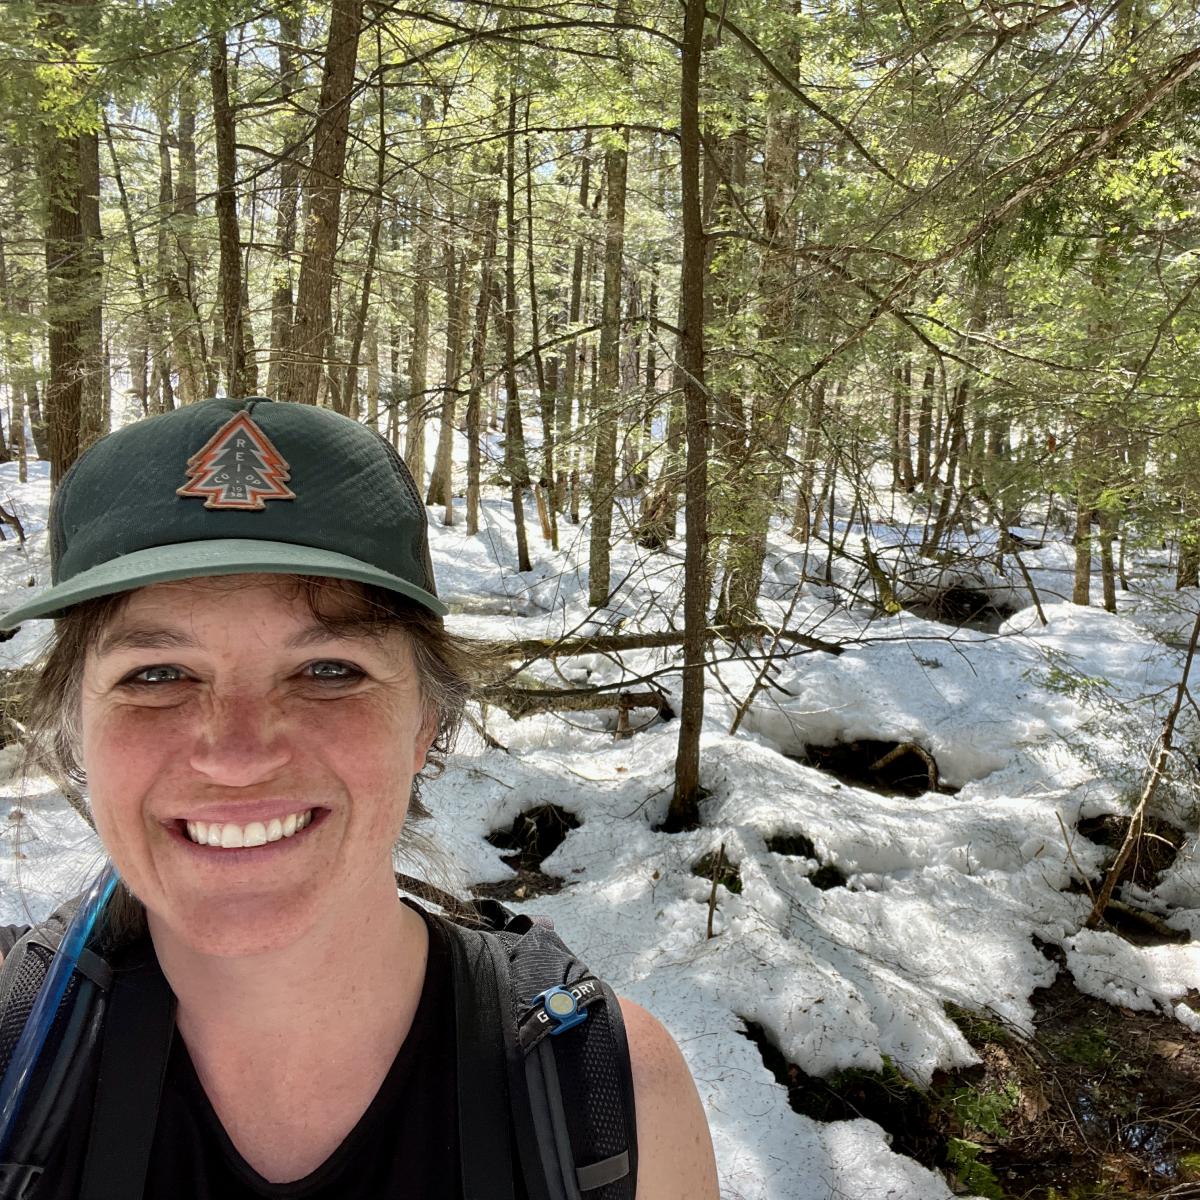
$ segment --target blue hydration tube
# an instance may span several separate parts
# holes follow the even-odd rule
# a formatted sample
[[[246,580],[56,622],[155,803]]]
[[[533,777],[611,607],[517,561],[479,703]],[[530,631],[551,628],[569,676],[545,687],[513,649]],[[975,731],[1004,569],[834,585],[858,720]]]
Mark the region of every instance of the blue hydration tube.
[[[77,963],[98,919],[119,881],[115,868],[108,862],[88,888],[71,918],[17,1042],[9,1065],[0,1084],[0,1159],[7,1150],[19,1111],[40,1054],[44,1046]]]

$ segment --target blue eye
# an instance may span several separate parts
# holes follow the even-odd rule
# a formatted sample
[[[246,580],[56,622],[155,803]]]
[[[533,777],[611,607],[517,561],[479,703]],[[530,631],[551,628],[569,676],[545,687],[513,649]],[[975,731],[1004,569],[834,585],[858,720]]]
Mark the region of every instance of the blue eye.
[[[342,662],[329,660],[321,660],[310,664],[307,669],[315,680],[327,682],[347,682],[356,680],[362,676],[363,672],[350,664]]]
[[[180,668],[168,665],[157,665],[142,669],[128,676],[125,682],[150,685],[179,682],[184,678],[184,673]]]

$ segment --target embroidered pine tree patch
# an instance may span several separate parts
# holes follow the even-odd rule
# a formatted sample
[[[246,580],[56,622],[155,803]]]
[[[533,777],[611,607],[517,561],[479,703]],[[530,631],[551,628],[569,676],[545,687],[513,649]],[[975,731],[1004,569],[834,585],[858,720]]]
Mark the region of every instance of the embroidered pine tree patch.
[[[296,496],[285,484],[290,478],[289,465],[247,413],[243,411],[236,414],[218,430],[208,442],[187,461],[188,483],[177,489],[177,496],[204,498],[207,509],[262,510],[267,500],[291,500]]]

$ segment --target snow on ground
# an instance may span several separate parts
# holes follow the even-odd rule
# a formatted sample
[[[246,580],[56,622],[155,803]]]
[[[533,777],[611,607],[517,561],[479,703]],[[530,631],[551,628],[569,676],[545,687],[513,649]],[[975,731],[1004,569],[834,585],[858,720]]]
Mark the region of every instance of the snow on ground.
[[[469,730],[444,775],[427,786],[435,875],[461,887],[512,876],[484,837],[535,804],[558,803],[582,821],[542,867],[568,881],[562,892],[517,906],[547,914],[586,962],[667,1024],[685,1052],[710,1116],[725,1197],[747,1200],[940,1199],[951,1194],[942,1177],[891,1151],[881,1128],[865,1120],[819,1124],[795,1113],[743,1029],[747,1020],[763,1028],[788,1059],[813,1076],[890,1062],[915,1081],[973,1061],[973,1052],[946,1013],[947,1003],[992,1012],[1019,1029],[1031,1029],[1033,989],[1050,984],[1056,968],[1034,945],[1034,937],[1062,946],[1079,987],[1115,1003],[1173,1013],[1184,1027],[1200,1031],[1200,1017],[1183,998],[1200,984],[1200,951],[1193,945],[1138,948],[1110,934],[1081,931],[1089,902],[1071,883],[1098,870],[1104,851],[1069,831],[1081,817],[1124,810],[1136,790],[1181,661],[1198,597],[1151,585],[1122,597],[1120,616],[1064,603],[1071,549],[1053,540],[1023,555],[1044,601],[1047,626],[1024,606],[995,634],[949,627],[906,614],[875,621],[836,587],[806,582],[824,570],[819,554],[775,533],[767,569],[763,617],[847,646],[841,655],[812,651],[780,660],[732,735],[728,731],[762,667],[715,647],[704,736],[704,824],[687,835],[658,834],[670,794],[677,725],[659,721],[626,740],[614,741],[612,714],[542,715],[516,722],[493,710],[483,718],[500,751]],[[517,574],[513,523],[505,503],[489,500],[475,538],[431,515],[432,554],[453,629],[473,637],[545,636],[619,626],[663,629],[680,620],[681,548],[639,559],[629,543],[614,550],[613,579],[622,581],[611,609],[592,615],[587,609],[586,530],[563,524],[561,552],[548,551],[529,522],[534,570]],[[39,918],[95,871],[100,848],[76,815],[43,781],[11,778],[0,791],[0,922]],[[913,798],[879,795],[802,764],[804,748],[855,739],[917,742],[936,758],[945,789]],[[49,578],[44,533],[48,479],[38,463],[24,486],[8,463],[0,466],[0,501],[15,503],[30,534],[28,547],[0,544],[0,601],[7,607]],[[1194,837],[1153,893],[1138,896],[1171,923],[1200,937],[1200,850]],[[660,650],[562,661],[564,678],[608,682],[648,673],[678,702],[677,653]],[[740,896],[720,888],[713,939],[705,938],[709,881],[691,873],[695,862],[721,845],[743,880]],[[0,649],[0,666],[27,662],[36,654],[45,626],[33,621]],[[1029,603],[1023,583],[991,572],[982,582],[1011,606]],[[772,851],[767,842],[786,834],[812,849],[812,856]],[[1196,807],[1179,791],[1174,816],[1195,831]],[[822,865],[840,869],[845,887],[813,884]],[[870,532],[882,547],[900,540],[885,527]]]

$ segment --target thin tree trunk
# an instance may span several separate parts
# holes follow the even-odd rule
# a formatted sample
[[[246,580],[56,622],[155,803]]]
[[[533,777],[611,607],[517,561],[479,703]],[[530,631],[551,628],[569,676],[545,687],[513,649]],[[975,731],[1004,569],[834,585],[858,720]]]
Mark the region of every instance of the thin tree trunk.
[[[620,327],[628,152],[628,130],[622,127],[605,153],[605,175],[607,195],[603,290],[597,387],[592,406],[595,435],[590,499],[589,604],[596,609],[609,602],[611,535],[616,485],[616,456],[620,403]]]
[[[523,495],[529,481],[515,362],[516,292],[516,256],[517,222],[515,208],[516,170],[516,118],[517,96],[510,90],[506,139],[506,191],[505,206],[506,230],[504,285],[504,373],[506,400],[504,439],[506,469],[509,475],[515,528],[519,571],[529,571],[531,567],[525,523]]]
[[[565,354],[563,384],[558,401],[556,414],[557,440],[560,445],[565,444],[570,436],[579,360],[579,342],[577,336],[572,336],[568,342]],[[567,319],[571,330],[576,329],[580,321],[582,300],[585,252],[585,237],[581,231],[573,252]],[[587,218],[589,210],[591,130],[585,133],[581,154],[580,183],[578,198],[579,214],[582,220]],[[566,478],[556,478],[555,483],[555,507],[560,511],[564,511],[567,495]],[[577,523],[579,512],[575,508],[572,519]]]
[[[168,269],[165,277],[174,359],[178,368],[180,401],[186,405],[215,394],[217,387],[217,364],[210,359],[199,307],[194,230],[198,217],[196,182],[197,163],[195,133],[197,104],[194,81],[188,76],[181,85],[179,93],[178,164],[174,204],[176,263],[173,271]]]
[[[80,212],[83,260],[81,264],[84,286],[81,296],[84,303],[81,319],[81,350],[85,366],[82,380],[79,441],[79,451],[85,450],[107,431],[109,421],[106,402],[104,341],[102,312],[103,296],[103,266],[100,191],[99,136],[95,129],[79,134],[80,178]]]
[[[412,336],[409,365],[409,388],[405,437],[405,458],[420,490],[425,472],[425,408],[428,401],[429,288],[433,257],[432,216],[430,197],[419,192],[413,202],[417,230],[412,301]],[[433,96],[426,91],[421,100],[422,143],[427,153],[431,153],[432,143],[428,131],[434,117]]]
[[[371,290],[377,256],[383,216],[383,195],[386,172],[386,157],[387,139],[384,104],[384,85],[381,77],[377,90],[379,143],[377,151],[372,223],[368,237],[367,253],[359,301],[353,320],[348,364],[346,369],[341,408],[343,413],[357,417],[357,382],[360,355],[369,312]],[[382,61],[381,34],[377,24],[376,33],[379,56]]]
[[[923,378],[918,419],[918,451],[917,478],[920,485],[926,492],[932,486],[931,465],[935,376],[935,368],[931,365],[926,367]]]
[[[242,396],[250,393],[242,330],[242,256],[237,207],[236,150],[236,133],[229,91],[227,44],[224,29],[217,28],[210,35],[210,78],[212,89],[214,138],[216,151],[217,188],[215,206],[218,225],[223,346],[225,356],[224,373],[227,395]]]
[[[45,398],[45,408],[52,486],[56,485],[78,456],[83,377],[87,369],[80,318],[79,298],[83,284],[81,273],[84,237],[81,215],[78,135],[59,133],[48,136],[42,148],[40,168],[46,199],[45,255],[47,276],[48,376]]]
[[[533,167],[529,131],[531,98],[527,96],[525,110],[525,214],[526,230],[525,249],[530,311],[531,344],[539,401],[543,440],[543,458],[541,479],[535,487],[544,540],[554,548],[558,548],[557,516],[554,501],[556,410],[557,370],[548,371],[542,355],[538,293],[535,271],[533,195],[532,191]]]
[[[331,331],[331,300],[351,102],[364,0],[333,0],[320,99],[313,133],[311,162],[307,176],[306,224],[294,322],[289,344],[290,360],[282,381],[282,398],[315,405]]]
[[[477,535],[479,527],[481,455],[480,444],[483,432],[481,406],[489,313],[492,297],[499,205],[499,198],[488,198],[480,208],[482,244],[480,259],[480,277],[471,350],[468,399],[466,409],[467,464],[466,531],[469,536]],[[494,173],[498,178],[503,168],[503,154],[496,158]]]
[[[457,260],[452,236],[447,236],[443,246],[443,260],[446,300],[446,323],[443,384],[438,439],[426,500],[427,504],[443,504],[445,508],[444,524],[453,525],[452,480],[452,451],[466,314],[465,308],[467,261],[465,254],[461,264]],[[448,215],[448,228],[453,228],[454,215],[452,203]]]
[[[1073,540],[1075,548],[1075,558],[1072,602],[1078,605],[1087,606],[1090,602],[1090,583],[1092,560],[1092,542],[1091,527],[1095,514],[1081,487],[1078,499],[1077,523]]]
[[[271,345],[269,355],[267,391],[272,398],[278,393],[294,316],[292,259],[295,249],[301,163],[295,119],[290,110],[293,95],[300,89],[296,86],[297,65],[292,52],[301,39],[301,18],[299,9],[285,2],[276,11],[280,35],[276,43],[280,76],[280,99],[289,117],[282,128],[285,151],[279,167],[279,195],[275,231],[276,258],[271,306]]]
[[[708,603],[707,543],[707,464],[708,408],[704,381],[704,275],[705,243],[700,210],[699,82],[705,14],[705,0],[686,0],[681,65],[680,173],[683,240],[680,286],[679,349],[686,411],[687,461],[685,510],[687,523],[685,558],[684,609],[685,627],[683,689],[674,789],[666,822],[667,830],[691,829],[698,824],[700,792],[700,735],[703,721],[705,638]]]

